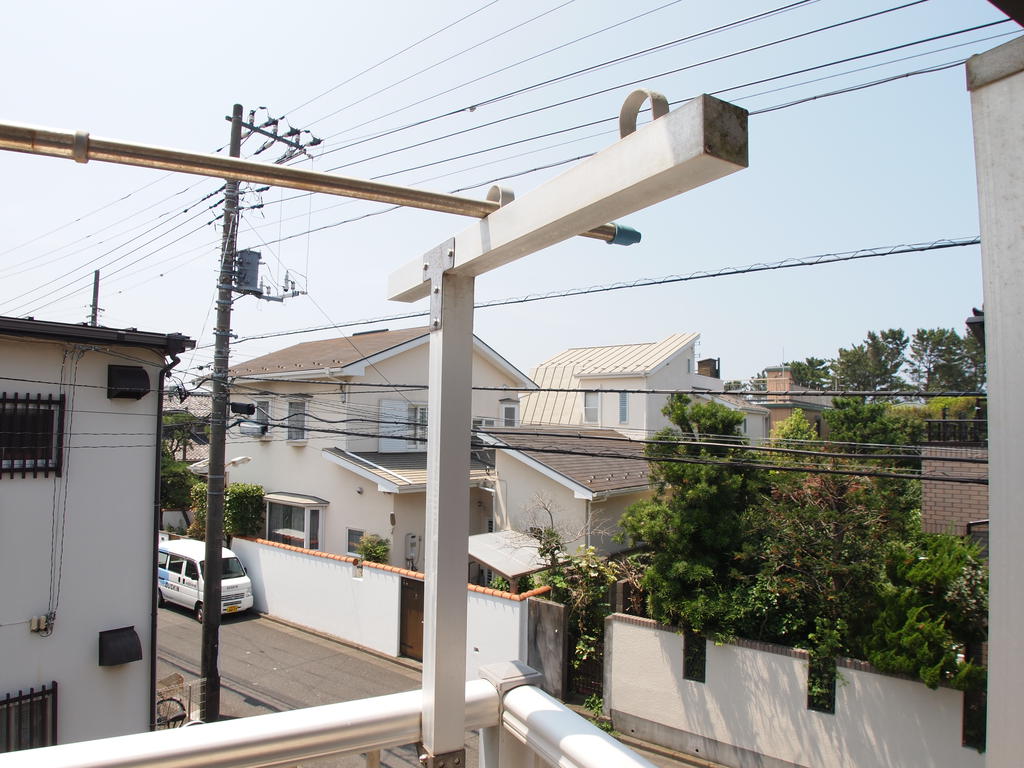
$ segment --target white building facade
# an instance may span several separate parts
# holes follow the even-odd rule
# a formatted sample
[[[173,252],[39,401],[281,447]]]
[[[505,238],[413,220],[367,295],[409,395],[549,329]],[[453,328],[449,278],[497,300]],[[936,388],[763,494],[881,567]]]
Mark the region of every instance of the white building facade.
[[[156,599],[155,592],[156,525],[159,496],[161,381],[180,353],[195,343],[182,336],[0,317],[0,561],[0,704],[11,749],[71,742],[145,731],[150,727],[154,701]],[[19,705],[4,701],[7,694],[20,700]],[[9,747],[0,738],[0,752]]]

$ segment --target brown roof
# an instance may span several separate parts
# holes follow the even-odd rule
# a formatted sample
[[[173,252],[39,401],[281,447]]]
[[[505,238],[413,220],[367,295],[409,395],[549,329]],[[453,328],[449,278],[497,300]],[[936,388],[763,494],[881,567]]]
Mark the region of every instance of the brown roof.
[[[623,434],[611,429],[583,429],[572,427],[538,429],[532,426],[515,428],[497,428],[489,430],[487,434],[500,441],[496,448],[501,449],[501,443],[538,462],[579,485],[596,492],[616,491],[649,486],[648,464],[644,454],[644,443],[627,441]]]
[[[428,329],[423,327],[391,331],[384,330],[344,337],[302,343],[285,348],[237,365],[230,369],[230,375],[234,376],[319,370],[342,367],[373,356],[410,341],[427,335]]]

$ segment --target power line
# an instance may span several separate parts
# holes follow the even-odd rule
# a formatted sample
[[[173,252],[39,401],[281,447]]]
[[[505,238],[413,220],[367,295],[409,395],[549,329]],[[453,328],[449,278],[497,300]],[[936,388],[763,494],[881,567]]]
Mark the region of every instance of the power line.
[[[289,110],[288,113],[297,111],[320,99],[360,77],[387,63],[427,41],[448,30],[497,3],[500,0],[491,0],[475,10],[447,24],[400,50],[380,60],[368,67],[295,107]]]
[[[980,244],[980,235],[966,238],[937,240],[927,243],[887,246],[826,254],[803,258],[789,258],[776,262],[752,264],[739,267],[726,267],[712,271],[698,271],[684,275],[674,275],[652,278],[646,278],[600,286],[577,288],[476,303],[473,308],[479,309],[614,291],[754,273],[775,270],[835,263],[886,256],[923,252],[975,245]],[[399,320],[411,319],[427,316],[427,311],[409,312],[304,328],[264,333],[240,338],[235,343],[311,333]]]
[[[696,62],[652,75],[648,75],[557,102],[528,110],[432,138],[342,164],[327,170],[334,171],[437,142],[541,112],[656,79],[776,46],[816,34],[884,15],[923,3],[929,0],[913,0],[908,3],[781,38],[772,41]],[[533,88],[529,87],[493,98],[473,107],[488,105]],[[349,148],[365,141],[361,140],[322,152],[321,157]],[[692,37],[707,34],[709,30],[679,40],[684,41]],[[570,73],[574,76],[579,73]]]
[[[467,86],[481,81],[552,53],[569,47],[580,42],[678,4],[681,0],[672,0],[664,4],[599,29],[494,70],[410,103],[357,124],[329,137],[333,138],[389,117]],[[419,125],[439,119],[444,116],[470,110],[469,106],[455,112],[429,118],[424,121],[417,121],[414,125]]]

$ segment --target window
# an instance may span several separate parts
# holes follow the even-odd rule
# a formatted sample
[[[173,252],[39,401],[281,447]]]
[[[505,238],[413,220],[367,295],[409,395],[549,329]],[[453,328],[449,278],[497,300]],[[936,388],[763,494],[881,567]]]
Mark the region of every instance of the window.
[[[0,470],[8,472],[12,479],[17,471],[24,478],[30,471],[34,477],[41,473],[45,478],[52,472],[59,477],[61,473],[63,430],[64,396],[22,395],[14,394],[9,396],[4,393],[0,398]]]
[[[256,423],[264,428],[261,433],[266,434],[268,430],[270,422],[271,404],[269,400],[257,400],[255,403],[256,407],[255,418]]]
[[[186,560],[184,574],[185,578],[192,580],[198,580],[199,574],[197,564],[191,560]]]
[[[176,574],[181,574],[183,569],[183,565],[186,561],[183,557],[175,555],[170,555],[167,567],[168,570]]]
[[[487,418],[472,418],[472,425],[473,429],[479,429],[487,427],[493,427],[495,424],[495,420]]]
[[[619,424],[625,424],[629,422],[629,407],[628,394],[624,392],[619,392],[619,402],[618,406],[619,414]]]
[[[408,408],[408,423],[407,432],[408,436],[407,440],[409,447],[418,450],[426,450],[427,428],[428,410],[426,405],[410,404]]]
[[[347,531],[347,552],[352,555],[357,555],[357,549],[360,541],[365,533],[363,530],[349,528]]]
[[[295,506],[268,501],[267,510],[267,540],[318,551],[321,536],[320,523],[320,508]]]
[[[502,407],[503,421],[503,426],[508,427],[513,427],[518,425],[518,405],[507,405]]]
[[[304,440],[308,437],[305,426],[306,418],[306,401],[302,400],[293,400],[288,402],[288,411],[287,424],[288,428],[287,435],[287,440]]]
[[[32,688],[26,693],[20,690],[16,695],[8,694],[0,699],[0,753],[54,745],[57,741],[57,682],[52,682],[49,687],[43,684],[38,691]]]
[[[597,423],[599,420],[599,393],[595,392],[584,392],[584,421],[587,423]]]

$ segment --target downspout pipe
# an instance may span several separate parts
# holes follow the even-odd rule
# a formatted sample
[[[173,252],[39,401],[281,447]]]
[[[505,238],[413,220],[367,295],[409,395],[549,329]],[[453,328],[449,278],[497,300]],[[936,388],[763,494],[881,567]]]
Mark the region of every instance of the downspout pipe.
[[[153,520],[153,547],[152,574],[150,582],[152,586],[149,658],[150,662],[149,729],[154,731],[156,716],[155,707],[156,703],[157,635],[158,598],[157,577],[159,533],[161,529],[162,425],[164,386],[164,379],[169,375],[170,371],[180,363],[179,355],[169,351],[170,362],[160,368],[157,385],[157,401],[155,435],[154,487]]]

